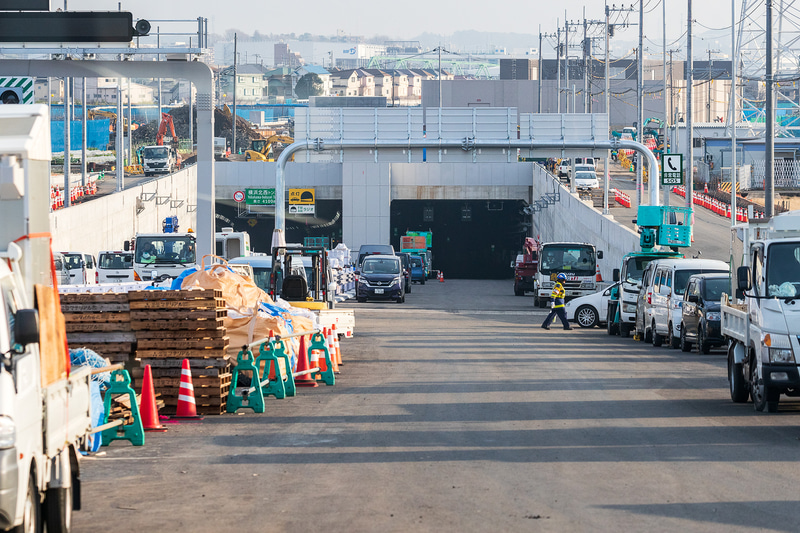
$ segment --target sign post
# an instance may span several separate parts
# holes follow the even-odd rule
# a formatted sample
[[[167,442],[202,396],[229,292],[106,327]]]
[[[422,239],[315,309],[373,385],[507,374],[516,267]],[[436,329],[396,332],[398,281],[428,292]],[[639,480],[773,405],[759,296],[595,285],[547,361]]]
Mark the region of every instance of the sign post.
[[[683,158],[683,154],[665,154],[667,153],[661,155],[661,185],[665,186],[676,185],[680,186],[684,184]]]

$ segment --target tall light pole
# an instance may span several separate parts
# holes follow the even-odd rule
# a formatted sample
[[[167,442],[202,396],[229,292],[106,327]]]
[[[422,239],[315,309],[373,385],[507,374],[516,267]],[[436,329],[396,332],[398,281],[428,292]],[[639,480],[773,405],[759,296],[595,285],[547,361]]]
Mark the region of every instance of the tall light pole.
[[[662,18],[663,22],[662,29],[662,42],[663,82],[664,117],[663,130],[663,144],[662,153],[667,153],[669,124],[669,103],[667,97],[667,62],[666,58],[667,54],[666,27],[666,0],[662,0]],[[670,206],[669,186],[663,186],[663,198],[662,205]]]
[[[643,103],[643,63],[644,59],[643,50],[643,25],[644,1],[639,1],[639,39],[637,69],[637,142],[643,142],[643,122],[644,118]],[[643,177],[643,162],[642,157],[637,156],[637,163],[636,167],[637,179],[637,205],[641,205],[642,201]],[[653,188],[652,176],[648,187]]]
[[[691,210],[693,206],[693,189],[694,187],[693,178],[693,76],[692,21],[692,0],[688,0],[687,44],[687,65],[686,69],[687,87],[686,122],[686,144],[687,155],[685,164],[686,188],[686,207]]]
[[[561,33],[561,28],[557,24],[557,44],[556,48],[557,64],[557,113],[561,114],[561,43],[560,39]]]
[[[765,207],[766,217],[771,218],[774,214],[774,118],[775,120],[773,85],[774,81],[773,64],[773,36],[772,32],[773,18],[773,0],[766,0],[766,74],[765,78],[766,86],[766,109],[765,126],[766,130],[765,145]]]
[[[237,108],[236,104],[237,82],[237,62],[238,58],[237,53],[237,33],[234,33],[234,46],[233,79],[233,98],[232,105],[233,103],[232,122],[232,139],[231,148],[232,154],[237,154],[236,139],[236,134],[237,130],[236,126]],[[281,205],[280,208],[284,208]]]
[[[539,25],[539,46],[538,55],[537,84],[537,112],[540,113],[542,112],[542,74],[543,70],[542,59],[542,40],[541,25]]]
[[[609,73],[610,63],[609,59],[610,51],[609,47],[610,35],[611,30],[609,24],[610,11],[607,3],[605,6],[605,65],[604,71],[605,83],[604,89],[605,103],[605,111],[609,119],[609,129],[611,128],[610,115],[610,92]],[[604,163],[604,206],[603,215],[609,214],[609,199],[610,177],[610,171],[609,166],[610,160],[608,151],[606,151],[606,155]],[[610,138],[611,133],[609,130],[608,134]]]
[[[737,60],[736,33],[735,0],[731,0],[731,15],[732,19],[731,34],[731,82],[730,101],[729,120],[731,124],[731,223],[732,227],[736,225],[737,197],[737,134],[736,130],[737,122],[736,84],[737,70],[736,64]],[[734,265],[733,248],[733,238],[730,241],[730,263],[733,268]],[[731,294],[735,294],[736,282],[732,277],[731,282]]]

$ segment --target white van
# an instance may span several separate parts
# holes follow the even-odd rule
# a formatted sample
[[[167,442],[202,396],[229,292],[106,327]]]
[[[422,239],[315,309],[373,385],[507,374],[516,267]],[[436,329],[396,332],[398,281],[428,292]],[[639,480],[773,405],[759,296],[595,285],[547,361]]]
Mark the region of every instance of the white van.
[[[70,279],[69,274],[64,256],[60,253],[54,252],[53,257],[54,265],[57,278],[57,282],[59,286],[66,285],[70,284],[69,279]]]
[[[577,170],[578,165],[585,165],[590,166],[592,171],[596,171],[596,163],[594,157],[575,157],[574,160],[574,166]]]
[[[69,280],[68,284],[74,285],[79,284],[96,284],[98,281],[97,265],[93,255],[77,252],[62,252],[69,274]]]
[[[114,283],[131,282],[135,281],[133,265],[133,252],[117,251],[101,251],[98,257],[97,271],[99,283]]]
[[[651,285],[651,300],[650,307],[652,315],[651,324],[645,324],[645,331],[650,328],[653,346],[659,346],[665,341],[669,342],[672,348],[678,348],[680,344],[680,326],[682,319],[682,307],[685,291],[690,277],[695,274],[708,273],[718,273],[727,274],[731,271],[729,265],[723,261],[696,259],[664,259],[652,262],[653,274],[649,281]]]

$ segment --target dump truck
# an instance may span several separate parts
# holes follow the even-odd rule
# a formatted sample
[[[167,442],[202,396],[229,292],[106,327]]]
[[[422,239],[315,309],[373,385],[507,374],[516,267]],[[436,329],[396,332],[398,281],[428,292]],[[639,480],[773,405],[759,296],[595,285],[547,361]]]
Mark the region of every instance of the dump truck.
[[[71,529],[72,511],[80,508],[80,446],[91,431],[89,367],[71,368],[66,350],[66,336],[63,316],[60,310],[51,250],[48,199],[50,148],[50,117],[45,105],[0,106],[0,293],[0,530],[39,532],[45,522],[48,532],[65,532]]]
[[[728,378],[732,402],[743,403],[751,399],[756,411],[777,412],[781,395],[796,396],[800,393],[800,300],[800,212],[792,211],[767,219],[736,225],[735,229],[743,242],[744,262],[736,271],[737,294],[724,297],[721,307],[721,332],[728,342]]]

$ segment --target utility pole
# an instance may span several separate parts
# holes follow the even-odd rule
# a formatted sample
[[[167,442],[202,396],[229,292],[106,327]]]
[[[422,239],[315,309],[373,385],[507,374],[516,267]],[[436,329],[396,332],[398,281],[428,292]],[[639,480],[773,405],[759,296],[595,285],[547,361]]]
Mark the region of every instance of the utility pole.
[[[87,125],[87,98],[86,77],[83,77],[81,85],[82,95],[81,105],[82,135],[82,151],[81,164],[82,186],[86,187],[87,183]]]
[[[162,117],[162,79],[158,77],[158,119],[159,127]],[[160,49],[160,26],[157,26],[157,48]],[[160,54],[157,54],[157,60],[161,62],[161,58]]]
[[[442,73],[441,66],[441,53],[442,49],[441,42],[437,48],[438,52],[438,75],[437,73],[438,81],[438,107],[441,108],[442,106],[442,85],[441,81],[442,81],[441,77]]]
[[[589,84],[588,61],[591,46],[587,36],[587,22],[585,14],[585,5],[583,11],[584,16],[583,21],[583,67],[584,89],[584,114],[589,112],[590,99],[589,96]]]
[[[713,79],[712,56],[713,53],[718,53],[720,50],[715,50],[707,49],[708,57],[708,90],[706,107],[707,107],[707,122],[713,122],[711,114],[712,88]]]
[[[686,70],[687,84],[686,125],[687,152],[685,177],[686,181],[686,206],[689,210],[693,208],[693,192],[694,186],[693,179],[694,177],[693,170],[693,68],[692,29],[693,25],[692,16],[692,0],[688,0],[687,44],[687,66]]]
[[[610,115],[609,69],[609,60],[610,52],[609,45],[611,28],[609,24],[610,10],[606,3],[605,8],[605,65],[604,72],[605,84],[604,88],[605,106],[605,112],[609,118],[609,129],[611,128]],[[610,167],[609,166],[610,160],[609,155],[609,151],[606,151],[606,156],[604,162],[604,207],[603,214],[608,216],[609,212]],[[609,130],[608,134],[611,138],[611,133]]]
[[[64,172],[64,207],[71,207],[71,202],[70,191],[71,187],[70,178],[70,163],[71,159],[70,146],[71,142],[70,135],[71,124],[70,109],[70,84],[71,78],[64,77],[64,95],[63,99],[64,105],[64,162],[63,166]]]
[[[537,77],[537,112],[540,113],[542,112],[542,74],[543,70],[542,59],[542,40],[541,23],[539,26],[539,47],[538,54]]]
[[[765,148],[765,204],[766,218],[774,217],[774,118],[775,120],[773,85],[774,81],[773,64],[773,34],[772,30],[773,22],[773,0],[766,0],[766,59],[766,74],[765,78],[766,88],[766,116],[765,125],[766,129]]]
[[[663,52],[662,56],[663,76],[663,90],[664,110],[663,137],[662,141],[663,145],[662,153],[667,153],[669,124],[669,104],[667,100],[667,67],[666,56],[667,52],[666,35],[666,0],[662,1],[662,48]],[[670,206],[669,186],[663,186],[662,195],[662,205]]]
[[[639,37],[637,71],[637,106],[638,110],[637,117],[637,142],[643,142],[643,122],[644,118],[643,103],[643,64],[644,60],[643,49],[643,27],[644,1],[639,1]],[[637,163],[636,167],[637,177],[637,205],[641,205],[642,201],[643,178],[644,158],[637,154]],[[650,169],[649,189],[659,184],[653,185],[654,169]]]
[[[736,127],[737,123],[736,82],[737,69],[736,64],[737,60],[736,33],[735,0],[731,0],[731,15],[732,19],[731,34],[731,83],[729,120],[731,124],[731,222],[732,229],[736,224],[737,198],[737,136]],[[733,271],[734,262],[733,249],[733,238],[730,241],[730,263]],[[731,283],[731,294],[735,294],[736,282],[732,276]]]
[[[566,9],[565,11],[565,42],[564,46],[565,62],[565,90],[568,91],[570,86],[569,79],[570,81],[569,70],[569,32],[570,24],[566,17]],[[569,99],[566,91],[565,93],[565,112],[569,114]]]
[[[556,48],[557,64],[557,113],[561,114],[561,42],[560,40],[561,30],[560,26],[557,26],[557,44]]]
[[[232,119],[232,139],[231,148],[232,154],[237,154],[236,139],[236,101],[237,79],[237,33],[234,33],[234,46],[233,79],[233,98],[232,102],[233,106]],[[276,206],[276,209],[283,209],[283,206]]]

